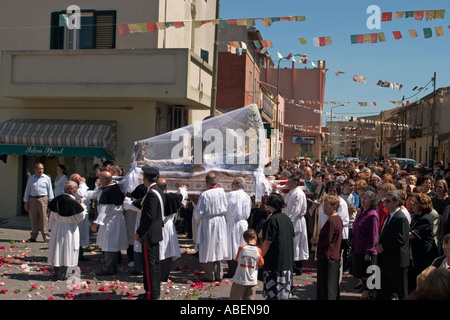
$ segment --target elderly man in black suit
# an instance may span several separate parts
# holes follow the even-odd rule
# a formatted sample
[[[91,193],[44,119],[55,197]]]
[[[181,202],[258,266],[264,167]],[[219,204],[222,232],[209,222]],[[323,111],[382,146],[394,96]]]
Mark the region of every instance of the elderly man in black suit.
[[[378,243],[374,246],[378,253],[378,266],[380,267],[381,275],[380,283],[382,287],[377,291],[376,300],[391,300],[393,292],[397,294],[399,301],[408,295],[408,284],[407,269],[409,265],[409,224],[407,219],[400,208],[403,202],[401,193],[397,190],[387,191],[384,203],[389,213],[381,231]]]

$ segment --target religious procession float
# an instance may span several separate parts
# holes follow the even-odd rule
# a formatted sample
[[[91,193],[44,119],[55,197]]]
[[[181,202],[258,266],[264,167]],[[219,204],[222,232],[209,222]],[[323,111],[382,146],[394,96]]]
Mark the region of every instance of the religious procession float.
[[[223,188],[226,192],[231,191],[231,184],[234,178],[242,177],[246,180],[245,190],[258,205],[264,196],[271,192],[271,186],[264,173],[265,165],[272,162],[272,168],[278,168],[278,159],[267,159],[266,152],[267,145],[266,138],[266,133],[257,105],[251,105],[199,121],[187,126],[156,136],[134,142],[130,170],[124,180],[126,191],[130,192],[142,182],[141,168],[145,165],[153,166],[159,169],[161,177],[167,180],[169,192],[174,192],[182,185],[187,185],[189,195],[194,202],[201,193],[206,190],[205,177],[208,172],[215,172],[219,181],[218,186]]]

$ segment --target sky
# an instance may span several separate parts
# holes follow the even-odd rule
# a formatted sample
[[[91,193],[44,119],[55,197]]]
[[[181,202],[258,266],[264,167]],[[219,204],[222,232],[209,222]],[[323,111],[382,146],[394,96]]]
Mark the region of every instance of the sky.
[[[433,91],[432,79],[436,71],[436,88],[450,86],[450,0],[419,1],[415,0],[314,0],[220,0],[220,19],[260,18],[294,16],[306,16],[304,22],[288,21],[273,22],[271,26],[264,27],[261,20],[256,20],[255,25],[264,40],[271,40],[274,46],[268,50],[276,66],[279,60],[277,52],[285,56],[291,54],[306,54],[308,58],[307,68],[313,68],[311,61],[325,60],[327,71],[324,101],[350,102],[344,106],[333,108],[334,119],[345,116],[361,117],[379,114],[382,111],[397,107],[391,101],[417,101]],[[426,20],[416,20],[412,18],[393,18],[396,11],[446,10],[444,19]],[[380,22],[380,29],[369,29],[367,21],[373,22],[373,11],[366,12],[371,5],[379,6],[381,12],[393,12],[392,21]],[[351,44],[351,35],[375,33],[384,31],[386,42],[361,44]],[[313,41],[314,37],[331,37],[332,45],[318,47],[314,46]],[[401,90],[377,86],[379,80],[392,82],[404,85]],[[325,114],[331,111],[332,104],[324,104],[323,122],[331,119]],[[354,75],[366,77],[366,84],[352,81]],[[436,37],[435,26],[444,28],[444,36]],[[424,38],[424,28],[432,28],[431,38]],[[393,31],[400,31],[403,37],[398,40],[394,39]],[[291,67],[291,62],[282,60],[279,67]],[[416,30],[418,35],[415,39],[410,37],[409,30]],[[427,86],[427,90],[422,92],[412,88]],[[307,44],[302,45],[298,38],[306,38]],[[368,102],[366,107],[359,106],[358,102]],[[296,68],[305,68],[304,64],[297,63]],[[337,77],[337,71],[344,72]]]

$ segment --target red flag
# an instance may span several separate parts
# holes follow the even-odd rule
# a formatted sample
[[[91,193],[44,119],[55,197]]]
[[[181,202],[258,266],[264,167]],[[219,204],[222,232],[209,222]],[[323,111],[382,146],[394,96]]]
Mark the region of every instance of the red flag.
[[[126,24],[119,24],[119,33],[121,36],[125,36],[128,35],[128,30],[129,32],[128,25]]]
[[[372,33],[371,36],[371,43],[377,43],[378,39],[378,34],[376,33]]]
[[[394,38],[397,40],[402,38],[401,32],[399,31],[393,31]]]
[[[286,57],[285,58],[285,59],[290,60],[292,56],[292,53],[291,53]]]
[[[388,21],[392,21],[392,12],[383,12],[382,15],[382,21],[384,22]]]
[[[175,28],[179,28],[184,27],[184,22],[180,21],[182,22],[174,22],[174,24]]]
[[[423,20],[425,13],[425,11],[415,11],[415,20]]]
[[[146,24],[147,28],[147,31],[150,32],[155,32],[157,30],[156,23],[148,23]]]
[[[364,43],[364,34],[358,34],[357,37],[357,42],[360,43]]]
[[[319,37],[319,45],[321,46],[325,46],[325,37]]]

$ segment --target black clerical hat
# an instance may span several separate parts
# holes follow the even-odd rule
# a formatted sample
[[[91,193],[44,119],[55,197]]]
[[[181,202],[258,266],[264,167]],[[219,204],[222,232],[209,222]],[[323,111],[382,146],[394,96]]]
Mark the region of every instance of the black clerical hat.
[[[157,168],[150,166],[146,165],[141,168],[144,174],[156,177],[160,176],[159,175],[159,170]]]

